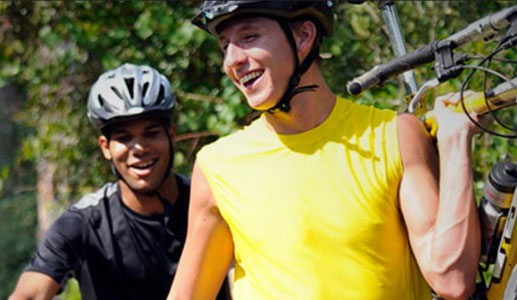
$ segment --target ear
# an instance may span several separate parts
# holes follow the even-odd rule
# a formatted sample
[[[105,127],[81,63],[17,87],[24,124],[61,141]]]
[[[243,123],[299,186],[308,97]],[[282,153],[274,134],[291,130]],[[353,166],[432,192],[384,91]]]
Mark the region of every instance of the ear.
[[[293,27],[295,28],[293,30],[295,41],[296,41],[298,50],[301,56],[303,57],[309,53],[316,39],[317,35],[317,30],[316,25],[311,21],[307,20]]]
[[[104,157],[108,160],[112,160],[112,156],[109,147],[109,141],[104,135],[100,135],[102,136],[99,136],[98,141],[99,146],[102,152]]]

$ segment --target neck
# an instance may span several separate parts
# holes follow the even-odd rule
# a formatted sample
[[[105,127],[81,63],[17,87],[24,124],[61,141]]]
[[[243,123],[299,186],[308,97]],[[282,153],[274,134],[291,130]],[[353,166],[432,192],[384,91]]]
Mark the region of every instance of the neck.
[[[148,194],[134,191],[123,180],[119,180],[119,183],[121,191],[121,197],[124,204],[132,210],[137,213],[145,215],[151,215],[162,214],[164,210],[162,203],[156,194],[149,196]],[[179,193],[175,176],[172,173],[162,184],[156,192],[163,198],[171,203],[171,204],[175,202]]]
[[[313,64],[302,77],[299,86],[316,84],[318,87],[315,91],[303,92],[296,95],[292,98],[290,104],[292,109],[288,112],[279,112],[272,114],[266,113],[265,118],[268,127],[279,134],[295,134],[307,131],[316,127],[325,121],[330,114],[334,106],[336,97],[330,90],[326,84],[316,64]]]

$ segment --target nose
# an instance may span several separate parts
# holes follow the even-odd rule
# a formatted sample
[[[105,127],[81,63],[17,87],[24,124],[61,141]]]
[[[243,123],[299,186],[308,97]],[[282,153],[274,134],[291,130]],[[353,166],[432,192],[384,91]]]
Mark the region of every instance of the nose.
[[[242,65],[246,60],[245,50],[240,47],[239,46],[232,43],[229,43],[227,47],[224,59],[224,63],[228,68],[235,69]]]
[[[148,144],[144,138],[136,138],[131,148],[134,154],[138,156],[138,155],[142,155],[146,153],[148,150],[149,149]]]

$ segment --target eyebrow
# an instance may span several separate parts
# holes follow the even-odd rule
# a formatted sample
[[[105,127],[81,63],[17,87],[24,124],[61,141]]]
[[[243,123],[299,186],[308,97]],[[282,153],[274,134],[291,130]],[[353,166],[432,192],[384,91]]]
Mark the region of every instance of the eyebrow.
[[[119,129],[115,129],[112,131],[112,135],[119,134],[123,134],[128,132],[128,131],[122,128],[117,128]]]
[[[260,29],[262,27],[253,23],[256,23],[252,21],[249,23],[245,23],[238,25],[237,30],[238,31],[243,31],[258,28]],[[221,33],[218,34],[218,39],[221,40],[222,40],[226,39],[225,35]],[[231,24],[229,23],[224,26],[228,26]],[[232,22],[231,20],[230,22]],[[234,20],[233,22],[235,22]],[[221,31],[223,31],[222,29]]]
[[[148,129],[160,128],[162,127],[161,124],[157,123],[152,123],[154,124],[151,124],[143,128],[147,130]]]
[[[115,129],[112,131],[112,135],[115,134],[125,134],[129,131],[124,128],[117,128],[119,129]],[[160,128],[161,126],[161,125],[157,123],[154,123],[144,127],[144,130],[151,130],[156,128]]]

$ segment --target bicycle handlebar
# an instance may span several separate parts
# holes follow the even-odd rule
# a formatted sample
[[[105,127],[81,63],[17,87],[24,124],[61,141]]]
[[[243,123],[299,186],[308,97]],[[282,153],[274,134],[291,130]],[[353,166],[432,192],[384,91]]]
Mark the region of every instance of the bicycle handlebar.
[[[445,45],[449,46],[453,49],[458,47],[467,42],[489,37],[494,35],[498,31],[507,28],[511,23],[509,20],[511,16],[517,13],[517,5],[516,5],[487,16],[472,23],[462,30],[441,41],[435,41],[405,55],[398,57],[386,63],[376,66],[369,71],[351,81],[347,86],[349,94],[356,95],[369,88],[375,85],[383,83],[386,79],[435,60],[435,50]]]
[[[348,84],[348,91],[353,95],[357,95],[366,89],[383,82],[390,77],[395,76],[401,73],[419,66],[423,64],[428,63],[434,60],[434,53],[433,48],[436,42],[434,42],[409,53],[396,58],[386,63],[376,66],[371,70],[356,78]]]
[[[462,30],[450,36],[443,41],[450,41],[454,43],[458,47],[466,43],[484,38],[489,37],[494,34],[498,31],[506,28],[511,25],[510,17],[516,13],[517,13],[517,5],[502,10],[487,16],[472,23]]]

